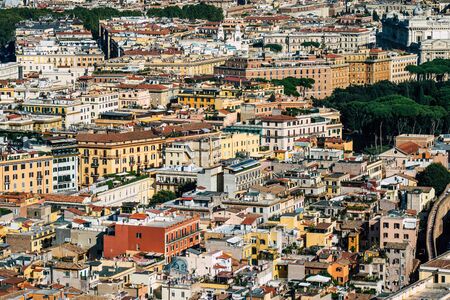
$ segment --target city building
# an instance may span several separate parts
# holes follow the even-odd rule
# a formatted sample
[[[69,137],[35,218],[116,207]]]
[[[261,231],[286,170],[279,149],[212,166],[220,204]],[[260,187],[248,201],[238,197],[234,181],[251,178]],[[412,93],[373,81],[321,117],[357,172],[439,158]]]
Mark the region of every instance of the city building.
[[[129,221],[125,223],[120,222],[116,223],[110,232],[104,236],[104,256],[107,258],[112,258],[120,255],[125,254],[129,251],[134,252],[144,251],[158,253],[163,255],[168,263],[173,257],[184,253],[187,249],[200,243],[199,220],[199,216],[187,217],[181,215],[170,217],[157,217],[150,218],[145,214],[136,214],[134,219],[131,215]]]
[[[97,134],[86,133],[77,135],[78,148],[80,153],[80,179],[79,181],[82,186],[87,186],[98,180],[102,176],[115,173],[131,172],[153,167],[158,167],[162,165],[161,151],[162,149],[162,138],[157,136],[151,131],[134,131],[136,132],[119,133]]]

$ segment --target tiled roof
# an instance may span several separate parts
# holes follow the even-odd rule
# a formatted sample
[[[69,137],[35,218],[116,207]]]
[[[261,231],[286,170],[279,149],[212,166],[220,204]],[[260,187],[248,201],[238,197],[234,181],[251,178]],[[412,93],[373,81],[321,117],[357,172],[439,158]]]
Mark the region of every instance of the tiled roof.
[[[77,196],[71,196],[56,194],[42,194],[41,197],[44,201],[58,202],[77,203],[82,203],[85,201],[85,197]]]
[[[132,131],[134,132],[118,133],[97,134],[85,133],[78,134],[76,138],[78,142],[90,142],[109,143],[113,143],[130,141],[137,140],[153,139],[158,137],[151,131]]]
[[[405,154],[411,154],[415,153],[419,150],[420,146],[418,144],[409,141],[409,142],[404,143],[396,147],[398,150]]]

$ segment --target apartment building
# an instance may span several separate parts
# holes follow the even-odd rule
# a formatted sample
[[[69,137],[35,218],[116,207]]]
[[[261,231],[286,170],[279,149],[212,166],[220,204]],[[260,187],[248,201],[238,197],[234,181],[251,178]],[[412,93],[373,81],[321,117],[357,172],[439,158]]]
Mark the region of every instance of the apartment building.
[[[400,189],[405,193],[406,201],[406,209],[413,210],[419,213],[425,209],[430,207],[431,203],[435,198],[435,191],[433,187],[422,187],[418,186],[410,187],[406,186]]]
[[[218,107],[227,99],[235,99],[239,92],[239,90],[231,87],[202,87],[198,88],[186,88],[181,90],[177,96],[178,98],[178,103],[184,106],[187,106],[191,108],[203,108],[222,109],[222,107]]]
[[[362,50],[356,53],[347,54],[344,56],[346,61],[349,65],[349,85],[358,85],[373,84],[377,82],[390,79],[391,61],[387,52],[380,49],[370,49]]]
[[[306,97],[313,97],[320,99],[330,96],[333,90],[333,70],[331,64],[323,59],[315,59],[307,57],[300,59],[277,59],[269,57],[253,57],[249,58],[241,57],[232,57],[226,61],[223,65],[216,67],[214,73],[217,75],[230,76],[251,79],[262,78],[268,80],[279,79],[283,79],[287,77],[304,78],[310,78],[314,80],[313,87],[302,92]],[[341,88],[347,87],[348,83],[343,83]]]
[[[4,192],[19,192],[42,193],[53,193],[54,184],[52,171],[54,166],[53,161],[53,156],[48,154],[41,155],[36,152],[31,151],[29,152],[5,153],[1,156],[0,163],[0,186]]]
[[[79,124],[91,124],[91,110],[90,105],[77,100],[52,98],[37,98],[26,100],[22,103],[23,110],[35,115],[53,115],[60,116],[62,121],[61,126],[64,128],[68,128],[72,125]],[[58,126],[53,128],[59,128]]]
[[[406,68],[411,65],[418,65],[418,58],[417,54],[395,53],[397,52],[389,54],[391,60],[390,69],[390,76],[389,81],[396,83],[406,82],[413,79],[410,72]]]
[[[89,104],[90,106],[91,119],[97,119],[102,113],[116,111],[119,107],[119,94],[116,92],[112,92],[96,90],[93,90],[81,96],[81,100],[83,104]]]
[[[340,52],[351,52],[356,49],[365,48],[369,48],[375,44],[375,32],[372,30],[367,28],[353,27],[307,27],[291,33],[271,33],[264,36],[264,44],[281,44],[285,52],[292,52],[308,50],[308,46],[305,46],[305,43],[317,43],[326,49],[339,51]]]
[[[267,146],[272,150],[293,150],[295,145],[295,141],[302,137],[307,137],[313,135],[319,137],[326,137],[328,132],[327,125],[330,121],[316,114],[300,114],[295,117],[286,115],[274,115],[261,118],[262,130],[262,139],[261,146]]]
[[[404,213],[400,211],[391,211],[386,215],[377,217],[369,222],[370,226],[369,231],[370,241],[375,242],[379,241],[380,248],[384,248],[386,243],[390,243],[405,242],[409,243],[415,254],[419,224],[419,220],[415,216]]]
[[[165,145],[163,149],[164,166],[187,166],[193,164],[198,167],[210,167],[218,165],[221,158],[221,139],[216,136],[211,136],[205,137],[192,138],[184,140],[170,142]]]
[[[228,164],[223,168],[224,186],[223,192],[227,192],[230,198],[235,198],[240,193],[244,192],[248,189],[255,185],[260,185],[263,181],[262,166],[258,161],[250,159],[242,160],[237,159],[233,159],[228,162]]]
[[[384,283],[384,290],[390,292],[395,292],[399,290],[405,286],[409,285],[411,279],[410,277],[413,271],[414,265],[414,248],[407,242],[400,242],[387,242],[384,247],[386,255],[386,267]]]
[[[260,140],[260,136],[255,134],[247,133],[223,133],[220,138],[221,148],[221,159],[225,160],[228,159],[235,158],[237,154],[242,154],[251,156],[255,155],[259,152]]]
[[[162,162],[161,152],[162,148],[162,138],[154,135],[151,131],[134,131],[136,132],[101,134],[78,134],[76,138],[78,142],[78,146],[80,153],[80,184],[84,186],[89,185],[98,180],[99,177],[109,174],[134,171],[142,169],[161,166]]]
[[[11,251],[16,252],[39,252],[44,249],[51,246],[53,240],[55,236],[55,228],[48,226],[44,227],[36,228],[31,228],[30,230],[25,232],[9,233],[6,236],[6,242],[11,246]]]
[[[116,86],[117,90],[118,88],[120,107],[122,108],[127,107],[134,108],[132,107],[141,108],[156,108],[162,106],[165,108],[170,101],[172,97],[173,91],[173,87],[169,87],[164,85],[158,84],[147,84],[143,83],[137,84],[128,84],[122,83]]]
[[[158,217],[149,218],[144,214],[135,214],[135,216],[131,215],[130,219],[125,223],[117,222],[109,233],[104,236],[104,256],[107,258],[112,258],[125,253],[136,251],[153,252],[163,254],[167,262],[170,262],[173,257],[184,253],[187,249],[200,243],[199,216],[189,217],[184,216]]]
[[[46,139],[42,145],[33,145],[33,149],[50,153],[53,157],[53,193],[60,193],[73,191],[77,191],[79,186],[78,183],[79,178],[78,177],[79,167],[78,158],[79,154],[76,139],[72,138],[58,137],[53,137]]]

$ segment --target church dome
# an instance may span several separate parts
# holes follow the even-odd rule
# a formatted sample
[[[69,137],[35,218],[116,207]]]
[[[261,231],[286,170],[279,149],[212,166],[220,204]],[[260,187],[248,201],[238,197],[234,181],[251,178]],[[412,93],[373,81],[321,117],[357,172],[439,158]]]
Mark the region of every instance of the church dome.
[[[424,11],[420,5],[419,4],[414,8],[413,13],[414,16],[419,16],[424,14]]]

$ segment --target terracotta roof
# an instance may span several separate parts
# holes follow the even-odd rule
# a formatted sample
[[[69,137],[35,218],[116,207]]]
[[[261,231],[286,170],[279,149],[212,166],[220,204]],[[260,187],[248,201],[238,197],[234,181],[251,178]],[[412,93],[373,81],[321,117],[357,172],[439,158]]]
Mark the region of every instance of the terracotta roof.
[[[267,116],[259,118],[263,121],[270,122],[280,122],[289,121],[293,121],[298,120],[294,117],[285,115],[275,115],[271,116]]]
[[[75,223],[82,225],[83,224],[89,223],[88,221],[81,219],[75,218],[77,219],[73,219],[72,222]]]
[[[77,203],[82,203],[85,201],[85,197],[77,196],[71,196],[56,194],[42,194],[41,197],[44,201],[58,202]]]
[[[241,225],[250,225],[254,224],[256,220],[257,220],[262,216],[258,215],[248,215],[250,216],[246,216],[244,220],[241,223]]]
[[[134,132],[118,133],[97,134],[85,133],[78,134],[76,138],[78,142],[90,142],[109,143],[113,143],[130,141],[137,140],[153,139],[158,137],[151,131],[132,131]]]
[[[131,84],[119,83],[121,84],[117,85],[117,88],[126,89],[137,89],[152,90],[156,90],[160,91],[164,90],[168,90],[168,87],[164,86],[165,85],[153,84]]]
[[[331,226],[333,225],[330,223],[318,223],[316,227],[318,229],[327,229]]]
[[[227,259],[231,258],[231,256],[225,253],[222,254],[216,258],[220,259]]]
[[[405,154],[411,154],[415,153],[419,150],[420,146],[414,142],[408,141],[396,147],[398,150]]]
[[[165,134],[169,134],[175,132],[192,131],[196,131],[204,129],[209,129],[210,131],[213,127],[213,125],[209,123],[204,122],[201,122],[197,123],[189,123],[178,125],[170,125],[163,128],[162,133]]]
[[[79,216],[87,215],[86,214],[86,213],[78,209],[74,208],[69,208],[65,210],[68,211]]]
[[[147,219],[148,217],[146,214],[142,213],[135,213],[133,214],[129,217],[130,219],[143,220]]]

